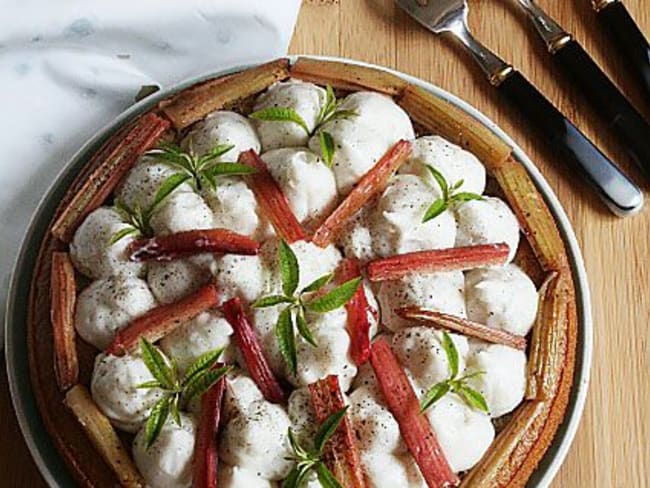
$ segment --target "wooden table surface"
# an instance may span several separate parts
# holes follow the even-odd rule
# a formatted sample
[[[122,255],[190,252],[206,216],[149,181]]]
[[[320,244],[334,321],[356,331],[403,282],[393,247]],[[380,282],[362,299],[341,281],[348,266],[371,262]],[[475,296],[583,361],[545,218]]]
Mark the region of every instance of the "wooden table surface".
[[[519,143],[537,164],[564,206],[573,225],[583,252],[591,287],[595,336],[592,378],[585,413],[574,444],[554,484],[558,487],[619,487],[634,488],[650,486],[650,377],[647,372],[650,356],[647,334],[650,318],[650,209],[635,217],[622,220],[610,215],[581,180],[567,172],[561,160],[529,134],[522,120],[509,109],[496,103],[496,96],[468,57],[448,39],[434,38],[393,7],[392,0],[304,0],[290,52],[343,56],[391,67],[432,82],[468,101],[496,122]],[[610,137],[578,95],[550,69],[547,53],[513,0],[470,0],[470,24],[479,38],[519,69],[637,181],[643,185],[647,199],[650,186],[624,153],[624,148]],[[539,4],[575,36],[650,120],[650,100],[625,74],[623,64],[602,34],[588,0],[539,0]],[[21,438],[9,401],[6,374],[0,374],[0,461],[1,485],[9,487],[44,486]],[[644,31],[650,36],[650,0],[623,0]]]

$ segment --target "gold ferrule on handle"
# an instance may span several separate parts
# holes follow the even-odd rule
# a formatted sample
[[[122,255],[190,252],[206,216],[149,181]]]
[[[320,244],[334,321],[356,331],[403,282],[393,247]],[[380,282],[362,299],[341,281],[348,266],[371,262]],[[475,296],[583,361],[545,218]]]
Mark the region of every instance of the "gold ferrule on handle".
[[[558,51],[569,42],[572,40],[572,35],[566,34],[548,43],[548,49],[551,54],[555,54]]]
[[[513,66],[507,65],[498,71],[491,73],[489,77],[489,81],[493,86],[498,87],[513,71]]]
[[[592,6],[595,11],[598,12],[600,11],[609,5],[614,3],[618,1],[619,0],[591,0]]]

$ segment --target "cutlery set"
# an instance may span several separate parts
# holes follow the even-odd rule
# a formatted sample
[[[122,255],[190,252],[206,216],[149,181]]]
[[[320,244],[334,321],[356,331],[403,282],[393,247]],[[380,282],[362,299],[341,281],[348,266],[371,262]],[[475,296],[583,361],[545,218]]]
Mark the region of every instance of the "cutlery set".
[[[643,207],[643,192],[608,157],[517,70],[474,38],[467,24],[468,8],[466,0],[396,0],[397,5],[426,28],[435,34],[450,33],[465,47],[486,75],[491,85],[508,101],[517,108],[541,137],[584,175],[606,205],[617,215],[625,216],[637,213]],[[650,179],[650,125],[600,68],[578,42],[532,0],[516,0],[525,12],[559,68],[576,86],[602,119],[625,146],[639,167]],[[650,46],[620,1],[602,0],[592,2],[594,9],[641,82],[650,94]]]

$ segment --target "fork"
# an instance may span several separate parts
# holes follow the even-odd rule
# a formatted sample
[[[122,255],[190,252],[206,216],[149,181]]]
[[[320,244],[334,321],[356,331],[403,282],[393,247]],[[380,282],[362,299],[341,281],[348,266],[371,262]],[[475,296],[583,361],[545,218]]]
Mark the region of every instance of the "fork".
[[[557,148],[561,155],[578,168],[612,212],[620,216],[627,216],[638,212],[643,207],[643,195],[639,188],[613,163],[566,117],[518,71],[475,39],[467,25],[468,8],[465,0],[395,0],[397,5],[426,28],[436,34],[448,33],[454,36],[466,48],[483,71],[492,85],[508,100],[521,111],[526,120],[537,130],[547,143]]]

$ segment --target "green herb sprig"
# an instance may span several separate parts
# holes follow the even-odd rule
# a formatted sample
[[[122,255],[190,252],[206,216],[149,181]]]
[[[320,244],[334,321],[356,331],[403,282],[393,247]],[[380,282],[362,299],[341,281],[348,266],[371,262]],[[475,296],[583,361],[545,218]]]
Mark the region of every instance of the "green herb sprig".
[[[161,351],[143,337],[140,342],[140,350],[144,363],[154,379],[136,386],[142,389],[156,388],[163,390],[163,396],[154,404],[145,424],[145,440],[147,448],[151,447],[159,435],[169,415],[173,418],[177,425],[181,425],[179,408],[181,403],[186,404],[195,397],[200,396],[231,370],[232,366],[225,366],[213,369],[223,351],[223,347],[205,353],[197,358],[190,366],[182,377],[180,377],[176,361],[172,357],[168,362]]]
[[[325,313],[338,309],[347,303],[357,291],[361,281],[360,277],[347,281],[321,296],[311,297],[313,293],[319,291],[332,280],[333,274],[327,274],[318,278],[296,293],[300,278],[299,263],[292,249],[283,239],[279,244],[278,259],[283,293],[278,295],[271,295],[260,299],[253,303],[253,307],[262,308],[280,305],[286,305],[279,315],[275,329],[275,334],[278,341],[280,351],[287,364],[294,375],[297,373],[297,356],[295,338],[295,329],[313,348],[318,346],[307,324],[306,317],[306,312]]]
[[[457,191],[464,183],[463,179],[456,181],[451,187],[440,171],[430,165],[425,165],[438,184],[442,192],[442,197],[434,201],[427,209],[423,218],[422,223],[428,222],[441,214],[451,206],[459,206],[469,201],[482,199],[481,195],[470,192],[461,192]]]
[[[323,453],[325,445],[337,429],[344,417],[348,407],[344,408],[330,415],[320,426],[315,436],[313,449],[307,449],[300,445],[291,429],[288,430],[288,436],[289,442],[292,452],[292,456],[285,459],[296,462],[296,464],[282,484],[282,488],[299,488],[310,473],[315,471],[318,479],[323,488],[341,488],[340,484],[328,468],[323,461]]]
[[[434,385],[428,390],[422,398],[419,406],[422,413],[450,392],[456,393],[471,407],[486,413],[488,413],[489,409],[486,401],[482,394],[467,385],[467,380],[486,373],[483,371],[479,371],[459,377],[459,355],[455,345],[447,332],[443,331],[442,347],[445,352],[448,361],[450,372],[449,378]]]
[[[147,154],[151,155],[180,170],[181,171],[170,176],[165,182],[173,182],[174,188],[187,181],[197,192],[205,188],[216,189],[218,176],[240,176],[247,175],[257,172],[254,168],[234,162],[215,162],[216,159],[222,156],[233,148],[233,145],[219,144],[206,154],[200,156],[195,153],[190,142],[188,150],[184,150],[176,144],[165,142],[157,148],[150,150]]]
[[[289,122],[294,123],[301,127],[309,137],[317,133],[319,136],[319,144],[322,157],[326,165],[331,168],[335,152],[335,147],[334,140],[331,134],[323,130],[322,127],[329,122],[338,119],[343,119],[358,116],[358,113],[354,110],[341,109],[340,105],[342,101],[337,99],[331,85],[326,85],[326,99],[318,114],[314,127],[311,131],[308,125],[296,110],[290,107],[270,107],[258,110],[250,114],[251,118],[264,121]]]

